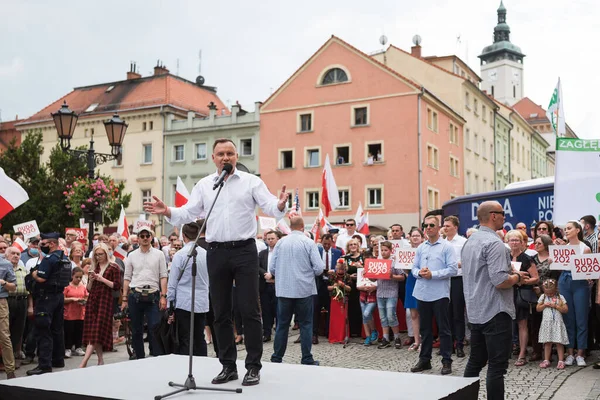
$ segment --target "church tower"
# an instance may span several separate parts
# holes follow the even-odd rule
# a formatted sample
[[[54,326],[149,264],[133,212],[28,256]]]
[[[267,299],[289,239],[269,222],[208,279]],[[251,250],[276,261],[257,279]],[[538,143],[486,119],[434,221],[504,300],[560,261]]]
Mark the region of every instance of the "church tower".
[[[501,1],[500,6],[497,11],[498,17],[498,22],[494,30],[494,43],[484,48],[481,55],[477,56],[481,59],[481,77],[483,81],[481,89],[486,91],[494,96],[498,101],[511,106],[524,97],[523,57],[525,57],[520,48],[510,42],[510,29],[506,22],[506,9]]]

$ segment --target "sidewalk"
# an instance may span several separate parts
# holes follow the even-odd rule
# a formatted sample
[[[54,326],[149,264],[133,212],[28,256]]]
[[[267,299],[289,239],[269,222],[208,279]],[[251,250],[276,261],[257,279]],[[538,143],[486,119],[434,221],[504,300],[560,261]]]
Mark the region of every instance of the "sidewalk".
[[[578,400],[585,400],[600,399],[600,370],[594,370],[591,364],[589,366],[578,371],[569,377],[554,394],[550,399],[557,400],[565,400],[569,399]]]

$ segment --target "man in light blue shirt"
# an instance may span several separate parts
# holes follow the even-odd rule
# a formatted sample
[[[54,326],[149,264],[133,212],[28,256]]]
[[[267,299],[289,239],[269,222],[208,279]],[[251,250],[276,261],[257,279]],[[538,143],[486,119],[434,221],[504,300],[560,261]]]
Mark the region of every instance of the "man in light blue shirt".
[[[274,351],[270,362],[281,363],[287,347],[288,335],[292,315],[296,314],[300,330],[300,339],[302,355],[301,363],[308,365],[318,365],[311,353],[312,344],[313,304],[312,296],[317,294],[315,277],[322,274],[325,266],[319,253],[317,245],[303,233],[304,223],[302,217],[292,217],[290,221],[290,227],[292,231],[288,236],[279,240],[274,248],[269,265],[269,271],[275,279],[276,295],[278,299],[277,322],[274,344]]]
[[[442,375],[451,374],[451,367],[452,339],[449,321],[450,278],[457,275],[457,260],[455,252],[451,244],[440,236],[440,222],[436,216],[425,217],[423,225],[428,240],[419,246],[416,252],[413,267],[411,272],[416,279],[413,295],[418,301],[418,309],[420,317],[420,332],[422,340],[421,349],[418,362],[410,371],[415,372],[420,372],[431,368],[431,357],[433,341],[432,320],[434,314],[438,325],[440,344],[440,349],[442,356]]]
[[[192,265],[193,259],[188,260],[188,255],[200,230],[201,226],[194,222],[183,226],[182,230],[185,246],[173,256],[168,282],[167,299],[175,308],[174,314],[178,332],[179,344],[178,354],[189,355],[190,337],[190,328],[192,297]],[[194,338],[193,355],[198,356],[207,356],[207,347],[204,335],[206,313],[209,311],[209,282],[207,266],[207,252],[201,246],[196,246],[196,256],[197,272],[195,281],[194,318]]]

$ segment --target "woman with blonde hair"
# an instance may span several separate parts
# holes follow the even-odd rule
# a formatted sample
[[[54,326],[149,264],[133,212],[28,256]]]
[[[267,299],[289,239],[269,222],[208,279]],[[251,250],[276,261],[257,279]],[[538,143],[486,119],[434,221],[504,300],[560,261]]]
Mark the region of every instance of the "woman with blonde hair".
[[[522,281],[522,286],[515,290],[515,300],[516,318],[518,325],[518,331],[520,351],[515,366],[524,366],[527,362],[526,356],[527,352],[528,336],[528,320],[537,304],[537,297],[533,291],[533,285],[538,284],[538,272],[535,264],[529,256],[525,252],[527,242],[524,237],[522,232],[518,230],[511,230],[505,236],[510,249],[511,261],[521,265],[515,268],[529,273],[530,277]],[[534,305],[528,305],[525,300],[529,293]],[[537,356],[532,358],[537,360]]]
[[[89,294],[86,306],[86,311],[84,323],[83,344],[87,346],[84,358],[80,364],[80,368],[85,368],[94,350],[95,350],[98,358],[98,365],[104,365],[103,351],[112,351],[113,345],[113,332],[112,334],[114,303],[112,292],[120,290],[120,271],[107,245],[101,242],[94,247],[92,255],[92,263],[87,286]]]
[[[72,268],[79,267],[81,267],[81,265],[84,255],[83,245],[79,242],[73,242],[71,245],[69,253],[69,259],[71,260]]]

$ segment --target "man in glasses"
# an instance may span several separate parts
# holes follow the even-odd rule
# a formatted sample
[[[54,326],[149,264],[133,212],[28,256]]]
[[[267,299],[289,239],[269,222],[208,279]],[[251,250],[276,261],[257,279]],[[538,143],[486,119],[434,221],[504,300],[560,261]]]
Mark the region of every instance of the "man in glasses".
[[[468,316],[471,332],[471,353],[464,373],[464,377],[478,377],[483,367],[488,364],[486,383],[488,400],[504,400],[504,378],[511,353],[512,321],[515,317],[514,295],[513,286],[518,284],[529,275],[525,272],[513,272],[509,251],[495,232],[504,226],[505,214],[501,204],[495,201],[486,201],[479,206],[476,212],[481,228],[472,234],[463,247],[461,255],[464,291]]]
[[[145,353],[143,339],[143,325],[145,316],[148,322],[148,336],[151,356],[159,356],[158,351],[159,347],[154,337],[154,328],[160,321],[160,310],[165,310],[167,306],[167,279],[168,275],[164,253],[152,246],[154,234],[149,227],[143,225],[138,232],[139,248],[129,253],[125,262],[125,268],[121,309],[128,307],[131,321],[133,345],[135,355],[137,359],[145,358]]]
[[[361,247],[365,249],[367,248],[367,242],[365,236],[361,233],[356,231],[356,221],[353,219],[347,219],[345,223],[346,232],[344,233],[343,231],[339,233],[335,244],[336,248],[342,249],[346,252],[346,246],[348,241],[355,235],[359,235],[362,239],[362,243]]]
[[[440,224],[437,216],[432,215],[424,219],[423,228],[428,239],[417,248],[411,273],[417,280],[414,287],[413,296],[417,299],[420,318],[420,331],[422,342],[418,363],[410,371],[419,372],[432,368],[431,359],[433,340],[432,320],[435,315],[438,327],[440,342],[440,350],[442,357],[442,375],[452,374],[452,365],[452,337],[449,322],[450,278],[457,275],[457,259],[452,245],[446,240],[440,237]]]

